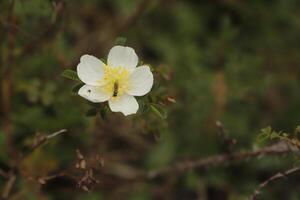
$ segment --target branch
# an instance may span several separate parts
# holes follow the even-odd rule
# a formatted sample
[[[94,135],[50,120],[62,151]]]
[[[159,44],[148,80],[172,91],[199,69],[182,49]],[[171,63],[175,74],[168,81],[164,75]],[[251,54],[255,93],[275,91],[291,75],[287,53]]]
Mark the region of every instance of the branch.
[[[236,152],[217,155],[197,160],[183,161],[173,164],[175,165],[168,166],[163,168],[150,171],[145,175],[147,179],[152,179],[169,174],[179,174],[189,170],[200,168],[204,168],[210,166],[216,166],[234,162],[257,158],[264,156],[278,155],[285,154],[292,151],[291,146],[292,145],[282,142],[258,150],[245,152]]]
[[[77,59],[82,53],[83,52],[89,52],[91,53],[96,51],[101,54],[103,50],[109,48],[116,37],[125,32],[130,28],[140,19],[144,12],[149,6],[153,1],[149,0],[142,0],[136,7],[134,11],[119,24],[115,25],[115,21],[114,23],[113,30],[110,30],[103,28],[93,31],[84,37],[81,41],[77,43],[74,49],[75,52],[79,52],[77,56],[75,56],[76,59],[72,61],[70,65],[72,66],[76,65],[76,64],[78,60]],[[164,0],[158,0],[159,3],[163,1]]]
[[[3,199],[7,199],[8,198],[10,194],[12,189],[13,189],[13,186],[16,180],[16,175],[12,174],[11,173],[10,177],[6,183],[3,190],[2,197]]]
[[[22,48],[22,50],[17,56],[18,59],[21,59],[27,56],[28,55],[32,56],[32,54],[36,51],[40,49],[40,45],[44,45],[44,41],[48,42],[55,38],[60,29],[59,28],[59,24],[57,24],[61,21],[64,7],[64,2],[62,1],[60,1],[56,3],[53,3],[54,13],[54,17],[50,23],[46,26],[44,30],[42,30],[40,35],[39,37]]]
[[[78,178],[70,174],[69,174],[62,172],[60,173],[51,175],[43,177],[37,179],[38,182],[43,185],[47,183],[47,182],[55,179],[62,178],[64,177],[70,179],[68,180],[72,180],[72,183],[73,181],[75,186],[77,182],[77,180]]]
[[[116,33],[116,35],[118,35],[123,32],[125,31],[138,21],[139,18],[140,20],[140,17],[144,12],[152,1],[150,0],[145,0],[138,4],[135,10],[120,26],[117,30]]]
[[[12,137],[12,127],[11,112],[12,104],[11,106],[12,94],[12,86],[13,88],[12,79],[12,71],[13,65],[12,65],[14,58],[13,52],[15,48],[15,39],[16,31],[8,28],[5,32],[6,35],[1,38],[6,38],[7,42],[6,48],[7,52],[7,56],[3,56],[3,62],[0,61],[0,72],[1,84],[0,88],[1,104],[1,110],[3,117],[3,131],[5,135],[5,141],[6,149],[11,157],[15,157],[15,151],[13,142]],[[15,24],[16,18],[15,20],[14,11],[15,1],[11,0],[9,3],[7,19],[7,23],[11,24]]]
[[[63,133],[67,132],[67,130],[66,129],[62,129],[60,130],[48,135],[43,135],[39,138],[38,139],[32,146],[29,151],[25,153],[22,157],[23,160],[26,156],[27,156],[33,152],[38,148],[44,144],[49,140]]]
[[[230,138],[228,134],[221,121],[216,121],[216,126],[218,129],[218,133],[222,140],[224,148],[226,153],[229,153],[233,151],[233,148],[234,146],[237,142],[237,140],[233,138]]]
[[[283,172],[279,172],[276,174],[270,177],[259,185],[255,190],[254,192],[249,199],[250,200],[256,200],[258,195],[260,194],[262,189],[266,187],[266,186],[272,182],[274,182],[276,180],[284,178],[289,175],[293,173],[298,172],[300,169],[300,167],[295,167],[290,169]]]
[[[1,168],[0,171],[0,175],[4,177],[4,178],[8,178],[2,193],[2,198],[4,199],[8,199],[12,189],[14,185],[18,174],[20,174],[19,172],[21,171],[19,167],[20,166],[19,163],[22,162],[25,157],[29,155],[33,152],[38,148],[44,144],[49,140],[63,133],[67,132],[67,130],[65,129],[61,129],[63,130],[60,130],[51,134],[44,136],[44,135],[37,140],[30,149],[30,150],[21,156],[16,163],[17,163],[16,167],[12,167],[12,171],[8,174],[6,174]]]

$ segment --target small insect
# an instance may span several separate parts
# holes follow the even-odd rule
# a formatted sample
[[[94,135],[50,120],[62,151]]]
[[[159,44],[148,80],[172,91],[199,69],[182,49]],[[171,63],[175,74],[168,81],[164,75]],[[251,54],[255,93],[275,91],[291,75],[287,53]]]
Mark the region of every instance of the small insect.
[[[113,97],[116,97],[118,94],[119,85],[117,81],[114,83],[113,93]]]

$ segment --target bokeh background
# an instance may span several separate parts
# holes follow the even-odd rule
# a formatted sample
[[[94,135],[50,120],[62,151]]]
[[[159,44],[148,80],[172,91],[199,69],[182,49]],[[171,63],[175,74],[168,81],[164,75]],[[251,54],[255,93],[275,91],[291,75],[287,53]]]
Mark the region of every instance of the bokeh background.
[[[190,171],[180,174],[171,174],[155,180],[130,180],[131,174],[138,170],[156,169],[183,160],[201,158],[225,152],[215,121],[221,121],[229,136],[236,139],[235,150],[250,150],[261,145],[256,140],[261,128],[271,126],[275,129],[291,132],[300,124],[300,2],[296,0],[253,0],[249,1],[231,0],[86,0],[82,1],[36,0],[0,0],[0,32],[1,104],[0,154],[1,166],[5,169],[13,160],[13,156],[26,150],[38,133],[48,134],[61,129],[68,129],[67,133],[57,137],[35,151],[22,162],[22,173],[25,178],[17,180],[12,192],[15,199],[74,199],[78,200],[115,199],[145,200],[152,199],[180,199],[235,200],[246,199],[251,195],[258,184],[273,174],[291,167],[293,163],[291,156],[266,157],[228,165]],[[144,63],[150,63],[156,75],[156,96],[163,95],[176,99],[176,103],[165,103],[162,108],[168,111],[168,118],[164,120],[151,113],[125,117],[117,113],[108,113],[104,118],[99,115],[90,118],[84,115],[90,107],[82,98],[71,93],[74,82],[63,78],[60,74],[66,69],[76,69],[80,56],[87,53],[105,59],[117,36],[127,37],[126,45],[133,47]],[[89,193],[75,186],[63,178],[44,184],[32,180],[65,171],[79,176],[82,172],[74,166],[77,161],[76,148],[88,158],[99,154],[104,163],[95,176],[100,181]],[[300,199],[299,173],[272,184],[265,189],[258,199]],[[0,176],[0,188],[4,188],[6,180]]]

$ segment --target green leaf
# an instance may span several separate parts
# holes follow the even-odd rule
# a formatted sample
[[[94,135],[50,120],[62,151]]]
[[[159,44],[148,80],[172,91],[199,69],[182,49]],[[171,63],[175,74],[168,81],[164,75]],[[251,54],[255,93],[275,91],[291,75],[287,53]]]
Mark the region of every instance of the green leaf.
[[[104,63],[108,62],[105,60],[107,59],[102,58],[99,59]]]
[[[258,142],[261,142],[269,138],[270,138],[270,137],[272,133],[272,128],[270,127],[265,128],[261,129],[261,133],[259,134],[257,138]]]
[[[63,77],[73,80],[78,81],[82,82],[81,81],[78,76],[76,72],[72,70],[68,69],[66,70],[64,70],[62,74]]]
[[[100,115],[102,119],[105,119],[107,115],[107,109],[106,108],[102,108],[100,111]]]
[[[128,38],[122,37],[117,37],[115,40],[114,44],[116,45],[125,46],[127,39]]]
[[[74,93],[76,96],[79,90],[84,84],[85,83],[79,83],[77,84],[73,87],[71,91],[73,95]]]
[[[147,113],[148,112],[150,108],[149,107],[144,99],[140,99],[138,100],[139,108],[138,113],[140,114]]]
[[[92,108],[88,110],[87,111],[85,115],[88,117],[92,117],[97,115],[97,109],[96,108]]]
[[[269,125],[269,127],[261,129],[261,133],[263,134],[270,135],[272,133],[272,129]]]
[[[270,135],[270,139],[272,139],[272,140],[276,138],[280,138],[280,135],[278,133],[274,132],[273,131]]]
[[[150,104],[150,108],[152,112],[162,119],[166,119],[167,117],[167,113],[165,109],[161,106],[157,104]]]
[[[289,134],[288,133],[284,133],[283,132],[282,137],[287,138],[288,138]]]
[[[262,133],[258,135],[257,140],[259,142],[265,141],[265,140],[269,138],[269,134]]]
[[[84,99],[86,104],[91,106],[95,108],[100,108],[101,107],[101,103],[95,103],[88,100]]]

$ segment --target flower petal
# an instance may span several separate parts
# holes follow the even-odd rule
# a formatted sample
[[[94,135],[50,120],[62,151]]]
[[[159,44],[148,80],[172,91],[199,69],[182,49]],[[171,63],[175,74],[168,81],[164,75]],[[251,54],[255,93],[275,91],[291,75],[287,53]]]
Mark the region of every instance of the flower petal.
[[[108,57],[107,64],[111,67],[122,67],[126,68],[129,72],[132,72],[135,68],[137,65],[138,61],[138,57],[133,49],[129,47],[119,46],[114,46],[110,51],[108,55]]]
[[[128,89],[127,93],[134,96],[142,96],[148,93],[151,89],[153,85],[153,75],[149,67],[149,66],[144,65],[144,66],[137,67],[130,75],[129,80],[129,91]]]
[[[95,57],[90,55],[84,55],[80,57],[80,62],[77,66],[77,73],[80,79],[85,83],[89,85],[96,86],[101,86],[101,82],[100,81],[102,80],[104,72],[104,65],[105,65],[102,61]]]
[[[109,94],[103,92],[101,88],[102,87],[98,87],[87,85],[85,85],[81,87],[78,92],[79,95],[88,100],[95,103],[102,102],[106,101],[111,98],[111,95],[107,95]]]
[[[138,110],[139,106],[137,101],[134,97],[130,95],[125,94],[117,98],[113,98],[109,100],[109,105],[110,109],[114,112],[121,112],[126,116],[131,114],[135,114]]]

